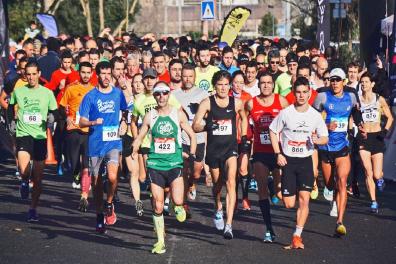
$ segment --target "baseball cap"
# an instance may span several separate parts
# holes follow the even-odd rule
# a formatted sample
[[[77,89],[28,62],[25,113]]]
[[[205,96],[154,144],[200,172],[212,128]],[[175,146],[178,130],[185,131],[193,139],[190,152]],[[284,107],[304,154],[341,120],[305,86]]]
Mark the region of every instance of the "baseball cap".
[[[157,73],[155,69],[151,68],[148,68],[144,70],[143,73],[142,77],[143,79],[147,77],[157,78]]]
[[[238,63],[241,64],[246,64],[249,60],[248,56],[247,56],[244,54],[240,54],[238,57]]]
[[[294,53],[288,53],[286,57],[287,64],[294,62],[298,63],[298,56]]]
[[[329,78],[331,79],[334,78],[338,77],[342,79],[343,81],[346,77],[346,75],[344,71],[340,68],[335,68],[331,70]]]
[[[160,92],[170,92],[170,87],[164,83],[162,82],[158,84],[154,87],[153,92],[153,93]]]

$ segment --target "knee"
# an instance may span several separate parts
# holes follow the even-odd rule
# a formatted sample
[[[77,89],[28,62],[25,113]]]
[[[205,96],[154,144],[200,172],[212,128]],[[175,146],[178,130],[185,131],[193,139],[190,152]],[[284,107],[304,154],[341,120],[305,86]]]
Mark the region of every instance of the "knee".
[[[162,214],[164,205],[164,201],[162,200],[154,200],[153,204],[154,206],[154,212],[159,215]]]

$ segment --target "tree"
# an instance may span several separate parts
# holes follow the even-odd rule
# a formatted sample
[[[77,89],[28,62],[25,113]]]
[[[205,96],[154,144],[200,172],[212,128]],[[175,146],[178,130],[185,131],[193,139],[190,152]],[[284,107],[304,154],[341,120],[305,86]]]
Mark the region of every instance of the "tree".
[[[105,20],[104,13],[103,4],[103,0],[99,0],[99,12],[100,26],[99,31],[102,31],[104,28]]]
[[[258,29],[260,33],[261,34],[265,36],[274,35],[276,34],[276,30],[277,20],[271,13],[268,13],[264,15],[261,20],[261,24],[260,24]]]
[[[91,15],[90,10],[90,5],[89,0],[80,0],[82,8],[83,8],[83,13],[86,19],[86,22],[88,34],[91,38],[93,36],[92,25]]]

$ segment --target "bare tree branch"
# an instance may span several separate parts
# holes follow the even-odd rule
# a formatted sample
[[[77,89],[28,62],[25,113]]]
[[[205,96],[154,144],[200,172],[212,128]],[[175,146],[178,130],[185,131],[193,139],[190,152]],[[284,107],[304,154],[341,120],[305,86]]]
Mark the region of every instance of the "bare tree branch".
[[[88,34],[91,38],[93,35],[92,24],[91,15],[90,11],[89,0],[80,0],[81,6],[82,4],[83,12],[84,16],[86,17],[86,21]]]
[[[126,18],[124,18],[119,24],[113,32],[113,34],[111,35],[115,36],[119,34],[120,31],[121,33],[122,28],[126,23]],[[132,4],[130,9],[129,10],[129,14],[132,15],[135,11],[135,7],[136,9],[137,3],[139,1],[135,0],[134,0]]]
[[[103,0],[99,0],[99,13],[100,27],[99,32],[103,31],[105,22],[104,12],[103,5]]]

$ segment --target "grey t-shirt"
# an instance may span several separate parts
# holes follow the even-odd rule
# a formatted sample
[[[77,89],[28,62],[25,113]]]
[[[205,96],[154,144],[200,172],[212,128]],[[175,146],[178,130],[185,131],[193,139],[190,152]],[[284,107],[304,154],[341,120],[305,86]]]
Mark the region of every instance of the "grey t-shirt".
[[[183,109],[188,116],[189,123],[191,125],[194,118],[199,104],[210,95],[207,92],[194,86],[194,87],[188,90],[179,89],[172,91],[172,93],[182,106]],[[206,136],[206,132],[196,133],[197,140],[197,144],[205,143]],[[187,134],[183,130],[182,135],[182,143],[190,146],[190,140]]]

